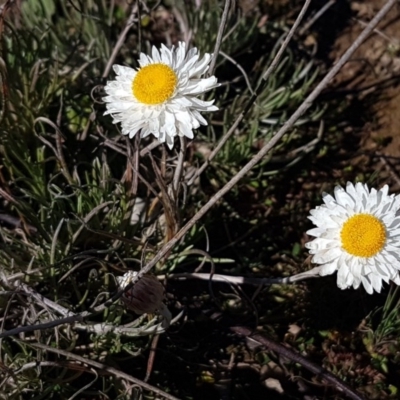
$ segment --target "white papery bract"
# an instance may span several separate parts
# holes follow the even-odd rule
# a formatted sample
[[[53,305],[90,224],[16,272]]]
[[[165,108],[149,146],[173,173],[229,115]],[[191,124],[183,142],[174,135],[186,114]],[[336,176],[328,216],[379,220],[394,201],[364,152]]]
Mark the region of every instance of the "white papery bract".
[[[145,274],[134,285],[134,286],[124,292],[121,298],[124,304],[131,310],[138,314],[153,313],[163,308],[164,293],[165,294],[163,285],[159,282],[155,276]],[[137,275],[137,271],[129,271],[122,276],[116,278],[119,285],[120,289],[125,289]]]
[[[357,289],[361,283],[369,294],[381,291],[383,281],[387,283],[391,280],[398,285],[400,284],[399,272],[400,268],[400,196],[387,194],[389,190],[387,184],[380,190],[373,189],[369,190],[367,185],[359,183],[355,184],[347,183],[346,190],[339,186],[334,189],[334,196],[327,194],[322,195],[324,204],[310,211],[309,219],[315,224],[316,228],[309,230],[308,234],[314,236],[314,240],[306,244],[312,257],[313,262],[321,265],[320,275],[329,275],[337,271],[337,283],[339,288],[344,289],[351,287]]]
[[[206,101],[199,99],[200,95],[218,86],[216,77],[200,78],[208,70],[212,55],[206,53],[200,60],[197,48],[193,48],[186,52],[185,43],[179,42],[177,48],[169,49],[162,44],[160,51],[153,46],[151,56],[141,53],[139,60],[140,68],[136,69],[118,65],[113,66],[116,76],[115,81],[109,81],[105,87],[107,95],[104,99],[107,109],[106,114],[111,114],[115,123],[121,123],[123,134],[132,138],[141,130],[141,138],[152,134],[162,143],[166,142],[169,148],[173,148],[174,138],[178,136],[193,139],[193,129],[197,129],[201,125],[207,125],[207,121],[202,117],[201,112],[219,110],[213,105],[213,101]]]

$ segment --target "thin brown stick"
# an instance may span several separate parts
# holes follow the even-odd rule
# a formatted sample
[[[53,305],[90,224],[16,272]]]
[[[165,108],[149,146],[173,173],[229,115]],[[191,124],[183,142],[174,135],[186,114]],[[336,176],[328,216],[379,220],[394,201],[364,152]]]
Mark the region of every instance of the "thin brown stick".
[[[147,383],[150,378],[150,376],[153,369],[156,352],[157,347],[160,335],[155,335],[152,341],[150,352],[147,364],[146,373],[144,380]]]
[[[267,338],[259,333],[254,333],[249,328],[241,326],[233,327],[230,329],[237,334],[257,342],[271,350],[295,362],[300,364],[305,368],[319,376],[334,385],[338,391],[342,392],[347,395],[350,399],[357,400],[365,400],[362,396],[330,372],[308,360],[293,350]]]
[[[131,216],[136,202],[138,186],[138,179],[140,148],[139,150],[140,136],[136,135],[134,139],[132,144],[128,137],[125,137],[127,150],[127,160],[126,171],[124,175],[125,184],[128,185],[127,190],[129,190],[128,195],[129,200],[127,205],[125,214],[121,223],[120,231],[124,231],[125,227],[130,223]],[[113,244],[114,248],[119,242],[117,239]]]
[[[183,169],[185,158],[187,146],[187,142],[185,137],[180,137],[180,147],[177,165],[175,169],[175,171],[172,184],[172,191],[171,196],[175,202],[176,204],[179,194],[179,185],[182,177]]]
[[[134,142],[132,165],[133,179],[132,183],[131,196],[136,197],[138,188],[138,176],[136,172],[134,171],[139,171],[140,145],[140,136],[136,135]]]
[[[313,17],[309,19],[303,27],[298,32],[300,36],[304,34],[328,9],[334,4],[336,3],[336,0],[330,0],[317,12],[316,13]]]
[[[214,72],[218,55],[220,49],[223,36],[228,17],[229,9],[230,9],[231,1],[229,0],[225,0],[225,4],[223,13],[221,19],[214,49],[213,54],[213,55],[209,68],[207,72],[207,76],[212,76]]]
[[[231,57],[222,51],[220,51],[221,56],[222,56],[230,62],[237,68],[238,68],[242,75],[246,83],[246,85],[248,89],[252,96],[255,93],[251,85],[250,81],[246,72],[242,66],[238,63]]]
[[[112,53],[108,61],[103,73],[102,78],[107,78],[108,75],[110,71],[111,67],[114,62],[117,55],[125,40],[126,36],[131,28],[135,21],[135,15],[137,7],[134,5],[132,5],[131,12],[124,29],[121,33],[118,39],[116,44],[113,49]]]

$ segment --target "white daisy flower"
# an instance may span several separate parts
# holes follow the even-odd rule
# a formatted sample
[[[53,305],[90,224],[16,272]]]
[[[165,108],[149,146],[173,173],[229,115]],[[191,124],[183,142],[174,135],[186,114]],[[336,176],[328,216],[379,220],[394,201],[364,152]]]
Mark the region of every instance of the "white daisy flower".
[[[118,65],[113,66],[116,75],[116,80],[107,82],[105,90],[108,95],[104,99],[107,109],[105,114],[112,114],[114,123],[121,122],[123,134],[133,138],[137,132],[141,130],[141,138],[152,134],[162,143],[166,142],[170,149],[174,148],[174,137],[179,136],[193,139],[193,129],[197,129],[201,125],[208,125],[206,121],[199,112],[219,110],[213,104],[214,100],[210,101],[204,101],[198,98],[202,94],[218,86],[216,77],[200,78],[208,70],[212,55],[206,53],[203,58],[199,59],[198,49],[193,48],[186,53],[185,43],[179,42],[178,47],[170,50],[162,44],[160,51],[153,46],[151,56],[141,53],[139,61],[140,68],[136,69]]]
[[[337,283],[339,288],[344,289],[351,287],[357,289],[362,283],[367,293],[380,292],[382,287],[382,280],[387,283],[391,280],[400,286],[399,272],[400,268],[400,195],[388,195],[388,185],[379,190],[373,189],[369,190],[367,185],[347,183],[346,190],[339,186],[334,189],[334,197],[327,194],[323,195],[324,204],[311,211],[309,219],[318,227],[306,232],[317,238],[305,245],[313,256],[312,261],[320,266],[320,275],[329,275],[338,270]]]

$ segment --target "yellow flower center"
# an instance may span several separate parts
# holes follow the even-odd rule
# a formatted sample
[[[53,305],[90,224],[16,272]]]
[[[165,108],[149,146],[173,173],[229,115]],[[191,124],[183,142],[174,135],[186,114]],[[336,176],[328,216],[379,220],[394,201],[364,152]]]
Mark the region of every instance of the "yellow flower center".
[[[172,68],[165,64],[157,63],[155,64],[150,64],[140,69],[137,73],[132,83],[132,90],[135,97],[139,102],[150,105],[160,104],[169,99],[174,94],[178,79]]]
[[[340,235],[343,249],[350,254],[355,256],[368,258],[375,255],[382,250],[386,241],[386,232],[385,225],[376,217],[370,214],[365,214],[361,213],[353,216],[346,221],[343,225]]]

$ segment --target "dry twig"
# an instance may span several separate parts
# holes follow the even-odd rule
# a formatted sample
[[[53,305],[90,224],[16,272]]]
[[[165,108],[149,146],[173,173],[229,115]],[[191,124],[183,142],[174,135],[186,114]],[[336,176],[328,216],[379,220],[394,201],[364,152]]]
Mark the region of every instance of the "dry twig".
[[[319,376],[334,385],[337,389],[345,394],[349,398],[355,400],[365,400],[362,396],[338,378],[323,368],[313,363],[291,349],[281,344],[269,339],[258,333],[254,333],[249,329],[240,325],[239,327],[232,327],[231,330],[240,336],[244,336],[248,339],[255,341],[273,351],[295,362],[300,364],[305,368]]]

